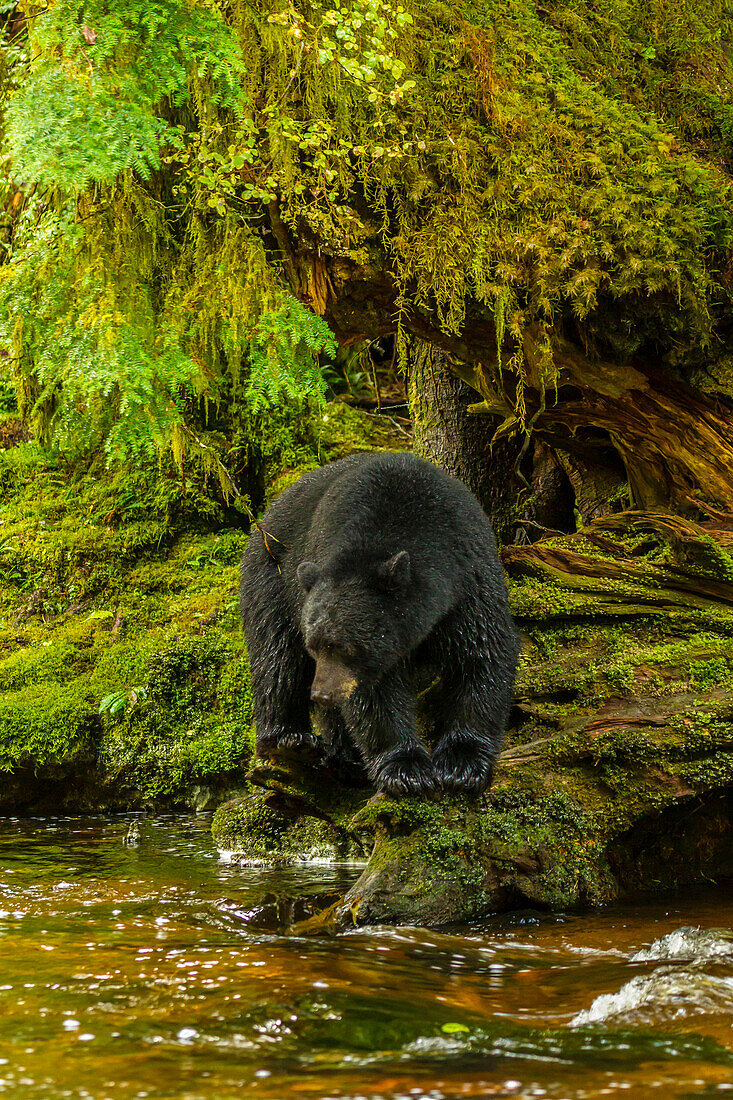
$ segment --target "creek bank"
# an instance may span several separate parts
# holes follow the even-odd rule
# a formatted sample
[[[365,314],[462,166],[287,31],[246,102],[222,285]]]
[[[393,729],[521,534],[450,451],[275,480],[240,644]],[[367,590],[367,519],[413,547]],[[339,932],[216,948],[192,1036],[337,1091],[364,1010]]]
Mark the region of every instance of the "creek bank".
[[[248,675],[236,607],[237,567],[248,533],[191,481],[185,496],[174,469],[72,479],[28,440],[1,453],[0,634],[0,813],[35,813],[190,807],[200,809],[237,799],[217,816],[217,843],[247,859],[357,858],[359,844],[373,850],[358,882],[325,914],[311,920],[320,927],[377,921],[435,924],[517,906],[564,908],[733,875],[731,792],[733,788],[733,531],[725,519],[696,523],[661,513],[623,512],[602,517],[574,534],[505,549],[512,604],[525,641],[513,722],[491,796],[477,806],[456,801],[392,803],[303,774],[285,782],[290,809],[255,791],[246,777],[254,747]],[[336,411],[331,450],[309,458],[313,465],[354,447],[353,410]],[[270,484],[272,494],[301,469],[280,464]],[[299,814],[292,799],[310,799],[328,819]]]
[[[0,452],[0,814],[79,813],[133,809],[212,809],[225,799],[251,790],[245,778],[254,747],[249,679],[238,614],[238,571],[249,527],[246,514],[226,504],[201,471],[188,468],[185,480],[172,461],[116,472],[94,466],[76,471],[16,431],[10,446]],[[278,448],[271,438],[258,475],[267,500],[306,470],[357,450],[398,449],[410,441],[386,419],[369,415],[342,402],[332,402],[319,414],[308,414],[301,438],[285,435]]]
[[[530,906],[551,909],[604,904],[614,900],[733,877],[733,560],[728,553],[733,534],[724,528],[653,513],[630,512],[603,517],[576,534],[504,550],[513,606],[525,640],[513,723],[490,796],[479,802],[370,799],[346,825],[374,844],[368,863],[355,885],[330,908],[297,927],[305,931],[384,922],[433,925],[476,918],[487,912]]]

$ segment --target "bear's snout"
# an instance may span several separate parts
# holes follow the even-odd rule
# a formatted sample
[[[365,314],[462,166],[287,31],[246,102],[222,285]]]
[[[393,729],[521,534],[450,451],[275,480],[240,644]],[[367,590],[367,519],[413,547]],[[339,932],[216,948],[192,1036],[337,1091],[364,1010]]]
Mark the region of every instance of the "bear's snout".
[[[327,658],[317,658],[315,674],[310,693],[312,701],[327,706],[336,706],[346,701],[358,685],[357,680],[352,671],[339,661]]]
[[[332,695],[322,687],[317,686],[314,684],[311,690],[311,701],[325,705],[332,705],[333,699]]]

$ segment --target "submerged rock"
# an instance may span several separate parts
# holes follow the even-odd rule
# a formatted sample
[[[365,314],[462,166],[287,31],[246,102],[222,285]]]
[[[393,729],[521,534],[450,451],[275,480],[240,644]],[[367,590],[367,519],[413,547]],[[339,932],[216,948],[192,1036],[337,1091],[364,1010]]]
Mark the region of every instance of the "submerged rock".
[[[574,1027],[603,1023],[609,1020],[651,1026],[691,1016],[727,1014],[733,1012],[733,977],[705,973],[686,967],[660,967],[649,976],[636,976],[616,993],[599,995],[589,1008],[577,1014],[570,1023]]]
[[[688,926],[680,928],[658,939],[647,948],[642,949],[632,956],[631,962],[664,960],[700,963],[720,960],[725,961],[733,959],[733,930],[724,928],[706,929]]]

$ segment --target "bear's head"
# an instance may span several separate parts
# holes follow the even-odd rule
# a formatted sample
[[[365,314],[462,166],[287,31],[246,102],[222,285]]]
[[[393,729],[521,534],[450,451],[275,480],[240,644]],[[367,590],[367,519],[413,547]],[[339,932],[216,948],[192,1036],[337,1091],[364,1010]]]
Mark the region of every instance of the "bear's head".
[[[410,648],[408,602],[410,593],[411,567],[409,554],[402,550],[385,559],[346,569],[304,561],[298,566],[297,577],[305,595],[301,617],[301,628],[307,650],[317,663],[310,698],[325,705],[338,705],[344,702],[357,687],[373,683],[400,660]]]

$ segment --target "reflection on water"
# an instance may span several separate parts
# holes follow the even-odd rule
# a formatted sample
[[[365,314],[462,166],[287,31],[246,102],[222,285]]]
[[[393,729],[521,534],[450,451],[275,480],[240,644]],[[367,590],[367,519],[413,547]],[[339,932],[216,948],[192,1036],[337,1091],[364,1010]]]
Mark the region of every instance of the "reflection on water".
[[[381,928],[310,940],[271,931],[272,894],[308,895],[344,889],[357,870],[325,866],[244,870],[219,861],[202,818],[161,818],[143,822],[138,847],[123,844],[131,818],[101,821],[44,820],[0,822],[0,1094],[19,1098],[230,1100],[250,1097],[265,1100],[422,1100],[497,1097],[711,1097],[733,1092],[733,900],[720,889],[659,905],[562,916],[515,914],[449,932]]]

